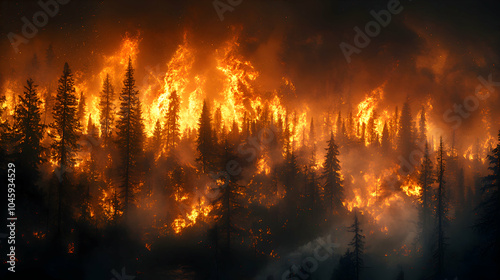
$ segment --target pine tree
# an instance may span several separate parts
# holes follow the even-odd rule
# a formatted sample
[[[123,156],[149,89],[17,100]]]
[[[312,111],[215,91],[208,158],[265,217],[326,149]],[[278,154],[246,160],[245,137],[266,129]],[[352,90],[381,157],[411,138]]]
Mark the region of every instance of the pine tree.
[[[341,178],[340,169],[341,171],[340,164],[338,157],[339,153],[338,148],[334,141],[333,134],[331,134],[331,137],[328,143],[327,153],[323,165],[323,172],[321,178],[325,180],[323,187],[324,191],[324,199],[326,206],[327,212],[330,214],[335,213],[339,213],[343,210],[343,206],[342,201],[344,197],[343,187],[343,183]]]
[[[178,143],[180,136],[180,127],[179,123],[180,119],[180,104],[179,97],[174,90],[169,97],[169,104],[166,117],[165,124],[166,148],[167,152],[176,147]]]
[[[297,127],[298,121],[297,114],[294,110],[293,115],[293,116],[290,134],[291,138],[290,147],[291,149],[295,149],[293,148],[296,147],[296,142],[297,140],[295,136],[297,131]]]
[[[114,103],[115,99],[115,95],[109,74],[106,74],[99,97],[99,108],[100,114],[99,121],[99,125],[101,133],[101,143],[104,159],[98,163],[102,176],[102,184],[100,187],[101,190],[111,195],[110,196],[105,203],[107,203],[109,208],[115,209],[112,212],[108,210],[107,215],[112,217],[113,222],[117,220],[119,205],[118,198],[115,187],[111,193],[110,190],[110,184],[111,172],[113,164],[112,158],[113,144],[113,132],[115,124],[115,107]]]
[[[134,195],[137,190],[139,175],[138,164],[142,158],[144,138],[144,127],[142,119],[142,111],[140,102],[138,96],[138,92],[135,87],[134,72],[131,58],[129,59],[128,65],[123,83],[124,86],[120,94],[120,109],[118,113],[117,128],[117,144],[119,148],[121,157],[121,172],[120,197],[123,198],[123,214],[126,219],[128,212],[133,204]]]
[[[390,131],[390,137],[392,144],[393,142],[393,147],[396,147],[398,143],[397,143],[396,139],[398,134],[399,126],[399,110],[398,106],[396,106],[394,116],[391,120]]]
[[[412,120],[411,110],[408,101],[406,101],[403,107],[399,123],[398,144],[398,149],[401,155],[404,159],[409,160],[411,152],[414,150],[414,142],[413,138],[412,125],[413,121]]]
[[[47,118],[53,110],[53,107],[54,97],[51,91],[51,87],[50,84],[43,96],[44,107],[43,116],[43,124],[45,125],[47,122]]]
[[[317,203],[319,199],[319,188],[316,171],[317,167],[316,160],[316,140],[314,124],[314,120],[315,119],[311,118],[309,138],[311,153],[308,166],[306,164],[306,170],[305,174],[306,180],[306,195],[308,199],[309,204],[309,208],[314,215],[316,212],[318,210]]]
[[[308,206],[307,208],[314,214],[316,212],[317,208],[317,203],[319,198],[318,185],[316,172],[313,165],[309,165],[309,166],[306,165],[305,171],[306,195]]]
[[[43,153],[44,149],[41,143],[44,135],[44,126],[41,120],[41,112],[40,108],[42,103],[37,91],[37,86],[32,79],[28,79],[27,84],[24,88],[24,94],[19,96],[19,101],[15,109],[13,117],[14,121],[12,134],[14,146],[13,152],[16,164],[17,163],[19,171],[18,178],[24,182],[25,186],[32,186],[38,176],[38,166],[43,160]]]
[[[155,159],[157,154],[161,152],[161,147],[163,140],[163,135],[160,120],[157,120],[154,128],[153,135],[151,139],[149,147],[149,151],[153,153],[155,155]]]
[[[336,136],[339,141],[341,140],[342,136],[342,124],[341,111],[339,110],[336,123]]]
[[[247,111],[245,111],[244,114],[242,124],[242,132],[243,138],[248,138],[250,135],[249,118],[247,116]]]
[[[100,184],[99,179],[99,173],[98,160],[97,156],[99,152],[99,147],[90,147],[88,150],[89,156],[87,160],[86,159],[83,165],[85,171],[80,174],[80,181],[78,191],[80,191],[82,195],[81,204],[81,212],[82,214],[81,219],[84,221],[90,221],[92,217],[91,211],[92,205],[91,207],[92,202],[91,189],[92,188]],[[97,128],[93,121],[91,116],[89,116],[87,127],[87,133],[86,137],[89,139],[98,139],[99,137]]]
[[[331,280],[354,280],[355,278],[355,273],[356,273],[354,261],[354,254],[349,248],[344,255],[340,257],[338,266],[334,271]]]
[[[376,124],[378,116],[377,115],[376,111],[373,111],[372,114],[369,119],[367,127],[367,142],[372,145],[377,145],[378,139],[378,135],[376,129]]]
[[[99,137],[99,132],[97,127],[92,118],[92,116],[90,113],[89,116],[87,124],[87,136],[91,138],[95,139]]]
[[[214,162],[214,151],[215,145],[214,145],[212,129],[211,124],[211,118],[208,106],[205,100],[204,102],[201,115],[199,121],[199,127],[197,141],[197,148],[199,155],[197,159],[196,159],[199,163],[201,168],[201,172],[206,173],[212,169]]]
[[[213,214],[218,217],[218,222],[219,226],[225,233],[224,237],[226,242],[226,249],[228,254],[230,254],[231,248],[231,241],[234,235],[243,231],[239,223],[239,219],[245,210],[245,208],[242,202],[243,195],[245,191],[244,187],[236,183],[238,176],[228,176],[224,178],[224,184],[215,189],[218,191],[218,197],[213,202],[214,207]],[[232,151],[230,144],[225,140],[224,149],[223,163],[226,163],[236,158]]]
[[[445,228],[447,220],[447,214],[448,210],[447,206],[445,184],[444,176],[445,172],[445,160],[444,158],[445,154],[443,142],[442,137],[440,139],[440,146],[438,152],[437,163],[438,161],[437,172],[437,177],[438,187],[435,201],[437,202],[436,209],[436,238],[437,236],[435,251],[434,253],[436,269],[436,275],[439,279],[443,279],[444,275],[444,269],[445,253],[446,243]]]
[[[215,110],[213,120],[214,120],[213,124],[214,138],[216,141],[221,138],[223,130],[222,131],[223,126],[222,115],[221,111],[221,107],[220,106]]]
[[[292,145],[290,140],[291,136],[290,125],[289,120],[289,116],[287,111],[285,114],[285,115],[283,135],[282,139],[283,141],[283,147],[286,157],[288,157],[292,152]]]
[[[354,222],[348,231],[354,233],[354,237],[349,245],[353,248],[353,260],[355,280],[360,280],[360,273],[364,266],[363,257],[364,252],[365,240],[364,242],[365,237],[362,232],[364,231],[360,228],[360,223],[358,219],[357,213],[355,213]]]
[[[298,198],[300,194],[298,189],[296,185],[297,185],[297,179],[300,171],[297,162],[297,157],[294,151],[291,151],[286,157],[284,173],[284,183],[286,192],[285,195],[286,200],[291,203],[295,203]]]
[[[333,122],[332,124],[331,117],[331,113],[329,112],[327,112],[325,117],[323,119],[323,126],[322,124],[323,130],[323,135],[328,135],[332,130]]]
[[[383,129],[382,134],[381,144],[383,152],[386,153],[390,151],[391,147],[391,145],[388,127],[387,124],[385,121]]]
[[[102,90],[101,90],[99,106],[100,112],[100,121],[99,119],[102,140],[104,148],[107,149],[111,140],[114,122],[115,107],[114,106],[114,90],[110,80],[109,74],[106,74],[106,77],[103,83]]]
[[[68,187],[67,175],[75,163],[75,154],[79,148],[77,141],[81,130],[81,126],[77,116],[77,101],[73,76],[68,64],[65,63],[62,75],[58,83],[58,89],[55,104],[53,108],[53,117],[54,121],[50,126],[52,130],[50,134],[53,140],[52,148],[54,160],[59,164],[56,173],[59,178],[59,182],[57,190],[58,196],[58,212],[57,217],[58,233],[61,233],[62,210],[65,187]]]
[[[78,103],[77,113],[77,117],[81,124],[82,122],[83,124],[86,111],[86,100],[85,96],[83,92],[81,92],[80,95]]]
[[[309,138],[309,142],[311,150],[311,154],[310,163],[311,166],[314,167],[316,166],[316,140],[314,124],[314,120],[315,119],[311,118],[310,129]]]
[[[422,144],[427,142],[427,125],[425,109],[423,106],[422,108],[419,123],[419,143],[423,143]]]
[[[493,265],[496,269],[495,273],[498,275],[500,268],[500,184],[500,132],[499,130],[498,138],[498,142],[496,146],[488,156],[490,174],[484,178],[484,184],[481,189],[482,195],[482,200],[477,208],[479,215],[479,217],[475,225],[475,229],[484,236],[483,251],[488,258],[493,261]]]
[[[354,121],[352,113],[352,111],[350,111],[348,120],[347,125],[347,131],[346,135],[350,140],[353,137],[354,133]]]
[[[229,142],[233,145],[238,141],[239,137],[239,130],[238,125],[235,120],[233,120],[231,129],[229,134],[228,137]]]
[[[422,242],[426,250],[428,245],[428,242],[430,225],[428,224],[431,222],[432,208],[431,197],[432,199],[431,191],[431,187],[434,181],[432,160],[430,158],[429,149],[427,141],[425,145],[425,150],[420,172],[420,183],[422,191],[421,194],[422,209],[421,211],[422,233]]]

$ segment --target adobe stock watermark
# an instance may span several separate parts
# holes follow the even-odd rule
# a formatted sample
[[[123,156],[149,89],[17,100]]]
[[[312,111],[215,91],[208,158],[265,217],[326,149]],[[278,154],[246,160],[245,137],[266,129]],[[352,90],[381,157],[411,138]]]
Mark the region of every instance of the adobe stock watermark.
[[[480,101],[484,101],[490,97],[492,93],[496,92],[495,87],[500,87],[500,82],[493,81],[493,77],[491,73],[486,80],[483,76],[478,76],[479,83],[475,89],[475,93],[466,97],[461,104],[454,104],[453,109],[449,109],[444,112],[443,117],[444,121],[448,123],[453,123],[452,128],[454,130],[458,129],[461,125],[463,120],[471,116],[471,114],[479,108]],[[420,159],[425,156],[425,146],[428,139],[423,139],[416,142],[416,148],[406,158],[400,155],[398,157],[400,167],[397,171],[397,174],[390,174],[386,180],[387,185],[397,190],[399,180],[398,176],[407,176],[414,172],[421,163]],[[446,133],[441,127],[435,128],[434,134],[441,135],[446,135]]]
[[[30,20],[24,16],[20,19],[23,23],[21,30],[22,35],[19,35],[13,32],[8,33],[7,36],[15,52],[19,54],[19,45],[28,43],[30,39],[34,38],[38,32],[38,28],[42,28],[46,26],[49,21],[49,17],[55,17],[59,13],[59,9],[60,5],[64,5],[69,4],[70,0],[40,0],[36,3],[38,3],[42,10],[35,12]]]
[[[491,96],[491,93],[495,92],[495,87],[500,87],[500,82],[494,82],[492,79],[492,74],[489,75],[487,80],[481,76],[477,76],[480,83],[476,86],[474,94],[468,96],[464,99],[462,104],[454,104],[453,109],[448,109],[443,115],[443,119],[448,123],[454,123],[451,127],[455,130],[461,126],[463,119],[470,117],[472,112],[476,111],[479,107],[480,101],[484,101]],[[483,89],[487,92],[483,94],[481,93]]]
[[[124,267],[122,267],[121,274],[120,274],[114,269],[111,270],[112,275],[113,273],[114,278],[111,278],[111,280],[131,280],[135,279],[136,276],[131,275],[127,275],[126,272],[126,268]]]
[[[387,10],[383,9],[378,12],[371,10],[370,13],[374,20],[367,23],[364,28],[364,32],[358,26],[354,27],[355,34],[354,37],[353,42],[355,46],[345,42],[340,43],[340,48],[347,62],[350,63],[352,55],[361,53],[361,50],[367,47],[371,43],[371,39],[379,35],[383,27],[387,27],[390,23],[393,15],[399,14],[404,9],[399,0],[390,0],[387,4]]]
[[[232,12],[236,9],[234,8],[238,6],[244,1],[242,0],[214,0],[212,3],[215,10],[221,22],[222,21],[224,20],[224,13],[228,12]]]
[[[149,85],[153,84],[157,86],[162,86],[162,83],[165,76],[165,72],[161,72],[160,65],[161,64],[157,64],[153,67],[149,65],[145,67],[144,68],[144,69],[146,73],[143,77],[142,82],[142,84],[141,84],[143,88],[148,88]]]
[[[330,258],[334,253],[334,248],[340,248],[339,244],[335,243],[332,243],[330,234],[325,241],[322,237],[317,240],[318,244],[314,250],[312,256],[309,256],[303,259],[299,265],[294,264],[287,270],[281,274],[281,279],[285,280],[290,279],[308,279],[319,268],[319,264],[324,261]]]
[[[461,125],[463,120],[471,116],[471,114],[479,108],[480,101],[484,101],[490,97],[492,93],[496,92],[495,87],[500,87],[500,82],[493,81],[493,77],[491,73],[486,80],[483,76],[478,76],[479,83],[475,89],[475,93],[466,97],[461,104],[454,104],[453,109],[449,109],[443,113],[443,120],[448,123],[453,123],[452,128],[454,130],[458,129]],[[408,155],[408,159],[402,156],[398,156],[399,164],[398,174],[401,176],[406,176],[415,171],[420,164],[420,159],[424,157],[425,153],[425,146],[428,139],[424,139],[416,142],[416,148]],[[399,180],[395,173],[386,180],[387,184],[395,189]],[[438,135],[445,135],[445,132],[441,127],[436,128],[434,133]]]

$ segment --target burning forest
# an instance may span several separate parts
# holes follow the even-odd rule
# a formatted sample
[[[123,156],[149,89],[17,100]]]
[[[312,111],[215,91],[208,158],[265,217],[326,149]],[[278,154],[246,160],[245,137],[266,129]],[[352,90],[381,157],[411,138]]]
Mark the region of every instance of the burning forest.
[[[177,3],[43,0],[37,1],[2,1],[2,32],[0,76],[0,166],[3,194],[2,215],[7,227],[0,231],[3,278],[14,279],[33,276],[44,279],[345,279],[497,279],[500,265],[499,220],[500,124],[498,20],[493,12],[498,4],[468,1],[452,6],[422,1],[378,1],[357,4],[346,1],[181,1]]]

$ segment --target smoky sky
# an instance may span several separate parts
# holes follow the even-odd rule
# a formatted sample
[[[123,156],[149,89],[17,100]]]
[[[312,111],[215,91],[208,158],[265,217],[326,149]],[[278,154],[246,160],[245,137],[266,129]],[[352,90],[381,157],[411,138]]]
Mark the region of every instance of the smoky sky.
[[[491,73],[500,80],[497,70],[500,32],[500,19],[497,15],[500,4],[496,1],[399,1],[404,11],[391,17],[391,22],[358,54],[353,54],[351,63],[347,62],[339,46],[342,41],[353,45],[354,27],[364,28],[373,18],[369,12],[387,9],[388,1],[266,1],[244,0],[230,12],[225,12],[221,22],[212,1],[73,1],[61,6],[58,14],[50,19],[47,25],[39,30],[37,35],[26,44],[20,44],[21,55],[14,52],[6,35],[10,32],[21,34],[22,16],[29,18],[42,8],[35,1],[1,1],[1,71],[3,75],[19,68],[21,57],[31,57],[35,52],[42,57],[48,44],[52,43],[59,59],[79,67],[92,63],[92,54],[106,53],[114,50],[125,33],[140,34],[141,40],[138,60],[141,65],[154,65],[168,60],[182,40],[184,32],[188,32],[190,41],[199,51],[198,63],[204,63],[203,50],[214,50],[234,34],[235,27],[240,31],[240,53],[252,62],[261,75],[265,90],[274,87],[273,81],[280,81],[279,77],[288,76],[296,86],[296,95],[287,97],[298,104],[305,100],[329,110],[348,110],[364,98],[367,93],[385,82],[386,108],[400,105],[408,98],[416,112],[427,97],[432,96],[434,103],[434,114],[440,116],[455,103],[461,104],[465,97],[473,93],[480,75],[486,77]],[[500,103],[497,92],[487,102],[494,112]],[[465,128],[472,126],[482,116],[478,114],[465,120]],[[496,114],[493,118],[498,125],[498,118]]]

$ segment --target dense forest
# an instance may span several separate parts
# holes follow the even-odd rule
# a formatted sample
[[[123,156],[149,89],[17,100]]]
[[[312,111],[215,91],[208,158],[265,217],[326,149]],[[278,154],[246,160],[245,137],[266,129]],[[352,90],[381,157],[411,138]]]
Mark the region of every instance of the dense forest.
[[[347,112],[333,110],[309,119],[299,112],[279,103],[294,86],[287,80],[280,89],[231,115],[222,104],[209,99],[196,99],[197,111],[186,107],[174,86],[166,91],[158,118],[152,121],[137,86],[133,55],[125,53],[117,64],[124,69],[122,73],[106,72],[102,75],[100,93],[89,95],[82,90],[69,63],[55,65],[51,45],[42,64],[35,55],[30,66],[39,78],[43,69],[62,68],[55,80],[44,78],[44,85],[28,76],[20,91],[3,92],[2,99],[0,146],[2,175],[11,162],[15,165],[16,200],[19,223],[17,234],[18,274],[53,279],[107,279],[112,277],[109,270],[127,268],[127,273],[143,279],[316,279],[495,279],[499,271],[499,220],[500,132],[496,141],[491,137],[484,143],[477,142],[464,152],[456,147],[455,133],[436,139],[431,130],[425,106],[420,106],[416,115],[409,99],[391,112],[377,113],[375,101],[382,88],[377,88],[359,105]],[[249,78],[236,77],[230,92],[236,100],[239,93],[250,90]],[[195,117],[191,126],[187,125],[182,110]],[[249,65],[241,61],[234,72]]]

